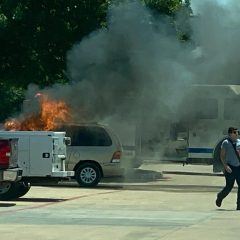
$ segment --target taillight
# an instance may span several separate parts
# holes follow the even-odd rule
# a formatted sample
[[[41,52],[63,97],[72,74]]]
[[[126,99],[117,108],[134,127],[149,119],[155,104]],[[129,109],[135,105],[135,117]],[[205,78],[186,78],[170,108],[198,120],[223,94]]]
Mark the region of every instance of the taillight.
[[[114,152],[114,153],[111,160],[112,163],[116,163],[120,162],[120,160],[122,152],[121,151],[118,151]]]
[[[11,149],[10,142],[7,140],[0,140],[0,168],[7,168],[9,167],[10,157]]]

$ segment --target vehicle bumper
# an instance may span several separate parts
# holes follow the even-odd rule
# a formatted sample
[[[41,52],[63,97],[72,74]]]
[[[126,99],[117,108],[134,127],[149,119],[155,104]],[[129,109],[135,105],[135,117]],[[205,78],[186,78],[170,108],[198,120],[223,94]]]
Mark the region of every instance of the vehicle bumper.
[[[74,175],[74,171],[55,171],[57,172],[52,172],[51,177],[60,177],[58,178],[73,177]]]
[[[15,182],[21,180],[22,176],[22,169],[18,168],[16,168],[12,169],[0,170],[0,181],[6,181]]]
[[[124,174],[125,169],[119,166],[120,167],[112,166],[105,166],[101,169],[103,169],[103,176],[106,177],[112,177],[123,176]]]

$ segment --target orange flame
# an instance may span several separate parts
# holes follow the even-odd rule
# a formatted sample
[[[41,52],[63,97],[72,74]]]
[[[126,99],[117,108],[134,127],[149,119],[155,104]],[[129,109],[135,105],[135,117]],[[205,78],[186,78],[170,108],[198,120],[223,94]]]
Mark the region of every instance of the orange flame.
[[[53,130],[65,123],[71,120],[71,116],[69,107],[67,105],[64,101],[59,101],[50,99],[47,95],[37,93],[35,97],[39,97],[40,110],[39,113],[32,114],[24,118],[22,121],[17,119],[12,119],[7,121],[4,125],[5,129],[13,131],[17,130],[24,131],[44,131]]]

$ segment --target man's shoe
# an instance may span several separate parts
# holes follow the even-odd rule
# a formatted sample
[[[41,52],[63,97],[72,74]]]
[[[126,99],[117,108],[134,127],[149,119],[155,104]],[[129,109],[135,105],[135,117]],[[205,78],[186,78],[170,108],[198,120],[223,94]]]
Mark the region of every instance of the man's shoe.
[[[222,201],[222,199],[217,198],[216,201],[216,205],[217,207],[221,207]],[[240,211],[240,206],[239,209]]]

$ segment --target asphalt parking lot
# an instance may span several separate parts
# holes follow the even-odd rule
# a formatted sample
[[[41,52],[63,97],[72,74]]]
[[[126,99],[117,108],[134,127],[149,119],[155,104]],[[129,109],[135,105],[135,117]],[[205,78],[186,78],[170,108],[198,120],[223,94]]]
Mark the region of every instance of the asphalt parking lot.
[[[235,239],[239,237],[240,231],[239,225],[240,211],[235,211],[236,193],[236,187],[218,210],[214,203],[216,194],[224,184],[224,178],[220,176],[212,176],[207,174],[211,172],[211,166],[194,166],[190,165],[149,163],[144,165],[136,171],[128,171],[125,178],[117,179],[106,179],[95,188],[91,189],[81,188],[74,182],[64,182],[57,186],[39,187],[34,187],[23,197],[16,201],[6,202],[0,202],[0,221],[1,239],[33,239],[37,240],[48,239],[68,239],[75,240],[95,239],[93,240],[112,239],[130,240],[139,239],[162,239],[166,240],[173,239]]]

